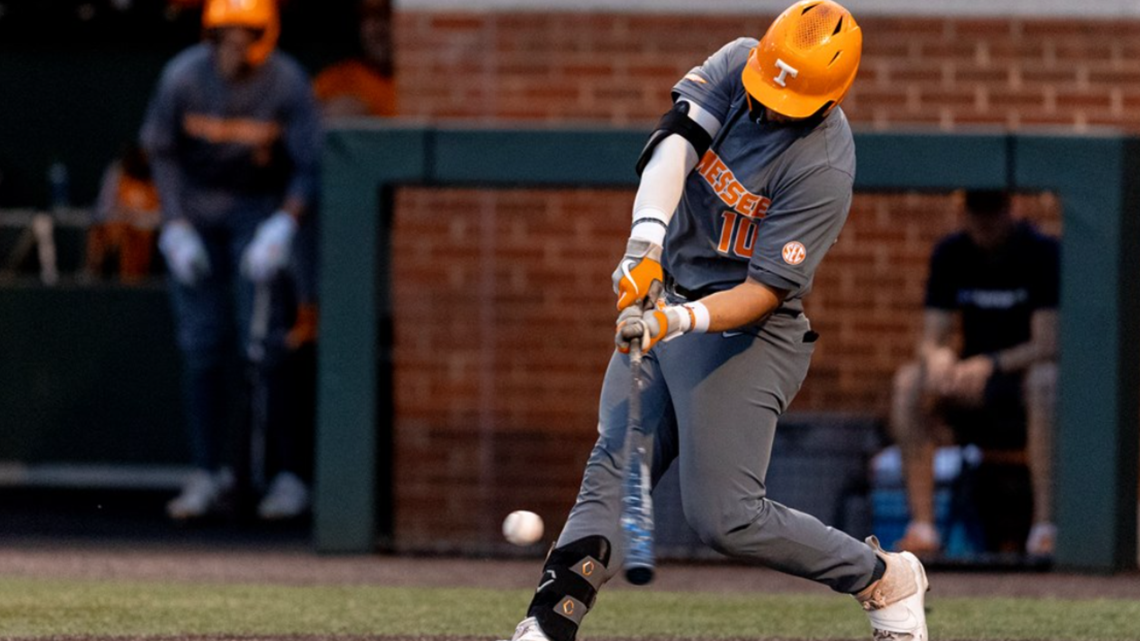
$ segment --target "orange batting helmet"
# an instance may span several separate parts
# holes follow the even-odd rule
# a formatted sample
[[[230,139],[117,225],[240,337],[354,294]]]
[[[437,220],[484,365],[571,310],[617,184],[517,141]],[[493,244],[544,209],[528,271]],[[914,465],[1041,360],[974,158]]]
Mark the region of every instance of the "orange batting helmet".
[[[208,30],[224,27],[246,27],[257,31],[261,34],[250,48],[247,61],[252,65],[257,66],[264,62],[275,48],[280,30],[277,0],[207,0],[203,15],[203,27]]]
[[[849,11],[832,0],[803,0],[786,9],[773,23],[758,45],[753,49],[742,73],[743,83],[748,93],[762,105],[780,114],[795,118],[804,118],[820,112],[825,113],[841,102],[854,82],[861,56],[862,33]]]

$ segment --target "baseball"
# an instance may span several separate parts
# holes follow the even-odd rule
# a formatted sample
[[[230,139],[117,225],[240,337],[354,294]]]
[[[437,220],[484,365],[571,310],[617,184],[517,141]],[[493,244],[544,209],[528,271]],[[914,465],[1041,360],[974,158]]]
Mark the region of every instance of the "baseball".
[[[540,516],[530,511],[521,510],[510,513],[503,522],[502,529],[505,539],[515,545],[524,546],[534,544],[542,538],[544,531],[544,523]]]

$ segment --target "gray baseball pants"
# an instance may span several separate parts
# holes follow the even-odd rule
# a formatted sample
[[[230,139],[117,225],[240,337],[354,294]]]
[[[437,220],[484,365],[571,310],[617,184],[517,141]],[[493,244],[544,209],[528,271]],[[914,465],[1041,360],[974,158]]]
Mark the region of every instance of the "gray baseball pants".
[[[805,379],[814,346],[807,317],[775,314],[759,325],[733,332],[683,336],[667,343],[659,343],[643,360],[642,412],[645,428],[655,432],[652,472],[654,485],[672,463],[679,465],[682,506],[687,522],[706,544],[724,554],[828,585],[836,591],[850,593],[869,583],[877,559],[870,547],[812,517],[766,498],[765,482],[778,416],[785,410]],[[607,371],[600,400],[598,440],[589,459],[577,501],[560,536],[558,547],[591,535],[604,535],[614,547],[608,570],[610,578],[620,571],[623,548],[619,525],[630,378],[628,356],[615,352]]]

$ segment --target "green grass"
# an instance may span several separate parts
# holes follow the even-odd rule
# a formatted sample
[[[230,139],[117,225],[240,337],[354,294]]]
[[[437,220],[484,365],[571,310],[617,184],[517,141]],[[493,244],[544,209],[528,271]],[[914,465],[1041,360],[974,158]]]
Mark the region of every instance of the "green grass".
[[[303,587],[0,578],[0,637],[73,635],[304,634],[468,635],[500,638],[510,632],[529,600],[529,590],[393,588],[366,586],[315,586]],[[867,621],[850,598],[837,595],[735,595],[622,590],[607,592],[583,628],[582,637],[766,638],[869,639]],[[1140,638],[1140,602],[1119,600],[1067,600],[934,598],[929,601],[931,634],[936,639],[1056,639],[1063,640]]]

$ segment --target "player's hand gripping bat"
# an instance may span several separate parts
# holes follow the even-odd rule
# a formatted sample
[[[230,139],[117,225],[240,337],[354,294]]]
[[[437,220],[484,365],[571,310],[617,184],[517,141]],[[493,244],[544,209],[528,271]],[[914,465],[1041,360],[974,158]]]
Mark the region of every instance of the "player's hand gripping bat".
[[[653,435],[646,432],[642,423],[641,408],[641,339],[636,338],[631,341],[629,354],[631,380],[625,448],[626,464],[622,498],[621,526],[625,547],[623,567],[627,581],[635,585],[645,585],[652,581],[655,572],[653,506],[650,494],[649,447]],[[647,296],[642,302],[643,309],[649,309],[655,304],[661,290],[661,282],[654,281]]]

